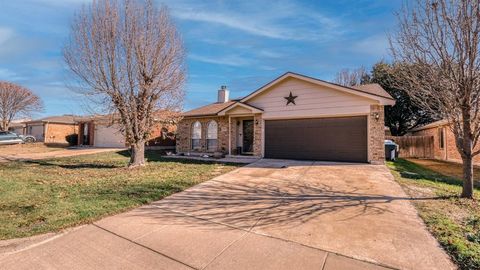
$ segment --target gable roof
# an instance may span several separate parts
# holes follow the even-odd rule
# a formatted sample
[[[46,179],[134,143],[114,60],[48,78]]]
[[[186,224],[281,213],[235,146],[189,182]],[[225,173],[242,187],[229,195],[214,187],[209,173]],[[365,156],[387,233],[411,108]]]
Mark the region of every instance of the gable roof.
[[[263,110],[254,106],[247,104],[239,102],[234,102],[234,103],[218,112],[219,115],[223,115],[228,111],[238,106],[238,107],[242,107],[250,110],[255,113],[259,113],[263,111]]]
[[[411,129],[410,132],[415,132],[427,129],[434,128],[447,125],[449,124],[448,121],[449,120],[443,119],[441,120],[440,120],[424,125],[423,126]]]
[[[272,81],[266,84],[245,97],[240,100],[241,102],[245,102],[264,91],[268,89],[272,86],[288,78],[295,78],[313,83],[319,85],[325,86],[341,91],[361,96],[375,100],[379,101],[383,105],[394,105],[395,101],[381,86],[377,84],[373,84],[365,85],[361,87],[348,87],[329,82],[315,78],[304,75],[299,74],[292,72],[287,72]]]
[[[78,118],[82,117],[81,116],[71,115],[64,115],[60,116],[52,116],[24,122],[27,124],[38,123],[54,123],[71,124],[75,124]]]
[[[189,111],[183,113],[182,116],[186,117],[193,116],[211,116],[216,115],[221,111],[238,102],[234,100],[223,103],[218,103],[218,102],[206,105]]]
[[[252,106],[246,103],[250,99],[268,89],[272,86],[288,78],[295,78],[313,83],[319,85],[326,86],[341,91],[378,101],[381,105],[394,105],[395,101],[393,97],[386,92],[379,84],[369,84],[352,87],[348,87],[325,81],[315,78],[291,72],[287,72],[272,81],[264,85],[243,98],[222,103],[213,103],[182,113],[183,118],[184,117],[215,116],[231,107],[239,105],[240,106],[248,106],[250,109],[262,111],[261,109]]]
[[[354,89],[372,94],[391,99],[395,99],[378,84],[377,83],[373,83],[371,84],[367,84],[355,86],[351,87]]]

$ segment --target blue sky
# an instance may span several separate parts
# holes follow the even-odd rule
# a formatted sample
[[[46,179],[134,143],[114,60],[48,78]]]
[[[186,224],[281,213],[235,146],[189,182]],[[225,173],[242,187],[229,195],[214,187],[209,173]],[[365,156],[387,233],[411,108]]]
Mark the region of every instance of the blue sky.
[[[389,60],[387,33],[395,28],[394,12],[400,8],[401,0],[339,0],[295,1],[291,0],[261,1],[213,1],[173,0],[160,2],[169,7],[183,37],[187,50],[188,78],[186,89],[185,109],[189,109],[215,101],[218,88],[222,85],[227,85],[233,97],[241,97],[287,71],[291,71],[331,81],[336,72],[343,68],[369,67],[381,59]],[[0,80],[12,81],[30,88],[42,98],[45,104],[45,110],[37,116],[69,113],[74,114],[87,114],[84,99],[71,91],[64,85],[67,78],[61,52],[61,48],[69,33],[69,24],[75,10],[90,0],[22,0],[18,1],[0,0]]]

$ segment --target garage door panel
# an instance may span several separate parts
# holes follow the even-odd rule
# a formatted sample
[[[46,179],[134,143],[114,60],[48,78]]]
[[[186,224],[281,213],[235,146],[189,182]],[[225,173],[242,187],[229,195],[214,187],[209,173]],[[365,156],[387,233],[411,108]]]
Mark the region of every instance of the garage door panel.
[[[121,132],[119,127],[115,125],[113,126],[108,126],[98,125],[95,127],[94,144],[97,147],[108,147],[121,148],[125,147],[125,138]]]
[[[265,157],[270,158],[301,159],[314,160],[348,161],[359,162],[367,162],[367,119],[363,116],[356,117],[323,118],[313,119],[277,120],[269,120],[265,121]]]

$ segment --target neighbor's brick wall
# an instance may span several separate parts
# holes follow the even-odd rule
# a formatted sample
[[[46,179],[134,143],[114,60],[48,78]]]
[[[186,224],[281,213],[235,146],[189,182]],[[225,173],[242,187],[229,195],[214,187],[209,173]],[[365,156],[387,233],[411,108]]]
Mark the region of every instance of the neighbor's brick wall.
[[[369,137],[369,141],[368,148],[369,146],[368,157],[369,161],[374,164],[384,164],[385,160],[384,139],[385,139],[384,120],[384,107],[381,105],[370,105],[370,112],[368,121]],[[378,120],[374,118],[377,112],[380,116]]]
[[[427,129],[418,131],[413,133],[412,135],[417,136],[433,136],[434,140],[434,157],[435,159],[452,161],[457,162],[462,162],[461,156],[456,147],[455,137],[452,131],[448,126],[444,125],[445,126],[434,127]],[[440,144],[439,129],[443,127],[445,131],[445,138],[444,149],[440,149]],[[480,156],[473,157],[476,164],[480,164]],[[480,145],[475,148],[480,150]]]
[[[58,144],[67,145],[68,143],[65,136],[73,134],[78,134],[78,125],[72,124],[49,123],[45,123],[46,134],[45,135],[45,139],[44,143],[49,144]]]
[[[411,135],[418,136],[433,136],[434,141],[433,144],[433,148],[434,158],[436,159],[445,160],[446,158],[446,148],[441,150],[440,145],[439,136],[439,130],[437,130],[441,127],[435,127],[433,128],[428,129],[417,131],[419,132],[415,132]],[[448,145],[452,144],[447,140],[446,144]],[[455,147],[454,143],[456,142],[452,141],[453,145],[451,146]],[[446,131],[446,133],[451,133],[448,131]],[[445,135],[448,137],[448,134]]]
[[[177,152],[183,153],[188,152],[207,152],[207,144],[206,140],[207,130],[208,123],[212,120],[216,120],[218,127],[218,146],[217,151],[228,153],[228,117],[206,117],[204,118],[185,118],[181,120],[178,124],[177,128],[176,145]],[[191,148],[191,133],[192,125],[195,121],[199,121],[202,125],[201,144],[201,149],[196,151]]]

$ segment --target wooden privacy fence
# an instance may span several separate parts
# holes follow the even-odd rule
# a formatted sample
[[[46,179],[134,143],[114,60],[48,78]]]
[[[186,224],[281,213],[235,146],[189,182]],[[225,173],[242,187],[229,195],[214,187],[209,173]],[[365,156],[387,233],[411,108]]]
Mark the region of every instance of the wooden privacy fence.
[[[386,136],[386,139],[394,141],[395,143],[399,145],[399,157],[404,158],[434,158],[434,140],[433,136],[404,136],[400,137],[390,136]]]

